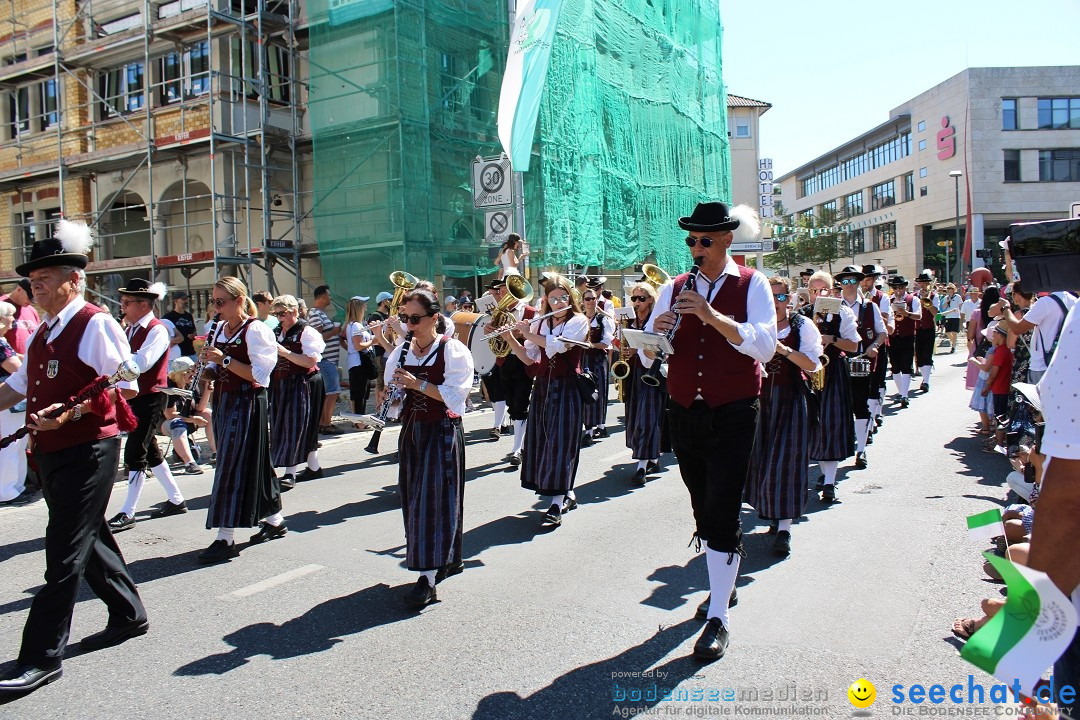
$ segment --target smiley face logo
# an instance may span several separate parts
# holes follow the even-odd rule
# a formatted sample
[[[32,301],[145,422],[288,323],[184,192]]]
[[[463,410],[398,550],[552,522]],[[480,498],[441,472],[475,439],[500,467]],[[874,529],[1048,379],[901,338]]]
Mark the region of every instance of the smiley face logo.
[[[876,689],[874,685],[865,679],[861,678],[849,687],[848,692],[848,698],[852,705],[860,709],[864,709],[873,704],[876,698]]]

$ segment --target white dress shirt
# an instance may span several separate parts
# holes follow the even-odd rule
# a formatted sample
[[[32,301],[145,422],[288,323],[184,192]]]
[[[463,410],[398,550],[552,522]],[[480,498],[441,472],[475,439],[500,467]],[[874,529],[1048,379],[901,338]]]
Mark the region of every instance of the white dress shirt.
[[[874,308],[873,316],[874,330],[875,334],[887,332],[880,310],[876,305],[868,300],[870,299],[862,298],[850,303],[844,298],[842,298],[842,304],[850,309],[857,322],[861,308],[859,307],[860,302],[864,300]]]
[[[169,350],[171,336],[168,328],[163,325],[157,325],[149,331],[141,347],[133,353],[133,358],[138,365],[140,372],[145,373]],[[127,334],[129,345],[132,338],[139,328],[146,328],[154,318],[153,312],[149,312],[134,324],[128,327]]]
[[[448,411],[457,416],[465,415],[466,400],[471,391],[474,372],[472,355],[467,346],[455,339],[439,338],[419,357],[411,349],[405,365],[424,365],[429,363],[434,353],[440,345],[446,345],[443,355],[444,367],[444,382],[437,386]],[[384,373],[384,383],[391,386],[393,376],[399,364],[403,345],[399,344],[387,356]]]
[[[252,373],[255,384],[260,387],[265,387],[269,385],[271,373],[276,365],[278,356],[277,351],[278,344],[272,330],[257,318],[247,326],[245,335]],[[233,337],[226,334],[226,322],[220,322],[215,334],[214,342],[215,346],[220,347]],[[210,363],[209,367],[217,367],[216,363]]]
[[[321,333],[310,326],[306,326],[301,334],[301,353],[306,356],[314,358],[317,364],[322,360],[322,354],[327,342],[322,337]],[[333,342],[337,342],[336,337]]]
[[[130,347],[124,331],[116,320],[105,311],[91,317],[83,334],[79,340],[78,359],[101,375],[113,375],[122,362],[131,359]],[[39,333],[46,333],[46,341],[52,341],[62,333],[72,318],[87,304],[82,297],[73,300],[60,311],[55,318],[45,314],[41,325],[28,341],[28,349]],[[28,355],[26,360],[6,382],[9,387],[25,397],[27,389],[27,366],[35,360]],[[138,390],[137,381],[116,383],[116,387],[121,389]],[[83,388],[75,388],[74,393]]]
[[[747,322],[737,323],[738,332],[743,341],[740,345],[731,345],[737,351],[762,363],[767,363],[775,353],[777,337],[775,308],[771,288],[764,274],[755,271],[750,279],[747,298]],[[729,276],[739,277],[739,267],[730,256],[719,278],[711,280],[700,272],[694,287],[710,303]],[[661,287],[653,312],[646,326],[646,331],[654,332],[654,324],[657,317],[671,308],[674,281],[670,281]]]
[[[602,330],[601,338],[597,344],[603,345],[605,350],[611,347],[614,339],[615,329],[613,321],[605,315],[597,314],[598,315],[589,321],[589,335],[598,322]],[[602,348],[594,348],[599,351]]]
[[[798,352],[812,359],[815,363],[814,372],[821,369],[820,359],[824,352],[821,335],[815,324],[807,318],[800,324],[799,333],[799,345]],[[791,331],[790,318],[789,316],[789,325],[777,331],[778,342],[788,337]]]
[[[564,352],[573,346],[563,342],[562,338],[583,342],[587,340],[589,329],[588,320],[585,315],[578,313],[564,323],[557,325],[553,328],[549,327],[547,319],[538,322],[540,326],[538,330],[535,329],[537,323],[533,324],[534,332],[545,338],[545,351],[548,358]],[[526,339],[524,346],[528,357],[535,362],[539,362],[541,358],[541,347]]]

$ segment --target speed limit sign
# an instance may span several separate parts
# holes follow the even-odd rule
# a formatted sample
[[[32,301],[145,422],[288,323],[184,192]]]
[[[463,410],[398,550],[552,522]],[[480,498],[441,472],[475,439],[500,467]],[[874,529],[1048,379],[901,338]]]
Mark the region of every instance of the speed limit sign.
[[[489,158],[476,158],[473,162],[473,188],[474,208],[478,209],[493,207],[508,206],[513,204],[512,175],[512,169],[509,159],[504,156]]]

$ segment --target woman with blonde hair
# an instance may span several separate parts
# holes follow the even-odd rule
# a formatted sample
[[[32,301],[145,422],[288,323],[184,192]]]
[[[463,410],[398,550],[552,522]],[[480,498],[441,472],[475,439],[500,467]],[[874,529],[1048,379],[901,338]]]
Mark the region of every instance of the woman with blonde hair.
[[[347,351],[347,366],[350,388],[350,394],[355,414],[365,414],[370,388],[370,383],[377,375],[374,351],[372,347],[375,343],[374,337],[365,324],[368,297],[354,296],[347,302],[346,311],[345,336]]]
[[[27,439],[23,437],[0,451],[0,505],[12,503],[21,497],[25,489]],[[22,363],[19,357],[3,336],[10,330],[15,320],[16,307],[5,301],[0,301],[0,383],[5,381],[18,370]],[[25,424],[25,400],[8,410],[0,411],[0,437],[5,437],[15,432]]]
[[[632,458],[638,462],[631,479],[635,484],[645,485],[647,475],[659,472],[659,458],[661,451],[661,428],[666,419],[665,411],[667,395],[665,379],[661,374],[658,386],[647,385],[641,379],[652,366],[654,359],[647,357],[643,351],[636,351],[629,357],[630,373],[624,381],[626,388],[626,446],[632,450]],[[652,314],[657,297],[656,289],[648,282],[639,282],[632,287],[629,294],[634,316],[629,325],[630,329],[643,330]]]
[[[570,282],[562,276],[552,275],[545,284],[541,315],[556,311],[553,316],[537,321],[521,321],[513,328],[524,337],[524,345],[509,331],[503,334],[515,355],[527,366],[532,366],[535,376],[526,431],[521,474],[521,486],[551,500],[543,522],[553,526],[561,525],[563,513],[577,507],[573,490],[580,452],[583,403],[576,382],[584,344],[589,333],[588,320],[582,312]]]
[[[261,525],[260,531],[250,539],[254,544],[279,537],[288,532],[281,514],[280,484],[273,472],[270,457],[267,388],[278,357],[277,343],[270,329],[257,319],[256,309],[243,283],[235,277],[224,277],[212,287],[212,302],[219,319],[215,332],[201,350],[201,359],[208,364],[206,373],[214,378],[214,429],[219,449],[206,526],[219,529],[216,539],[198,558],[203,563],[226,562],[239,555],[234,538],[235,528]]]

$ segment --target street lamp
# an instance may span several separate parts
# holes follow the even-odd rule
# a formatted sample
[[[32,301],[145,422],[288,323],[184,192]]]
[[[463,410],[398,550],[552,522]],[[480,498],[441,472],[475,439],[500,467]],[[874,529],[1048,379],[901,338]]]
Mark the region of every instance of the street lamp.
[[[962,274],[962,251],[960,250],[959,239],[960,234],[959,225],[960,208],[959,203],[959,179],[963,176],[963,172],[959,170],[953,170],[948,174],[954,179],[955,195],[955,245],[958,249],[958,253],[961,254],[961,276]],[[950,254],[948,244],[946,244],[946,284],[949,284],[950,268]]]

